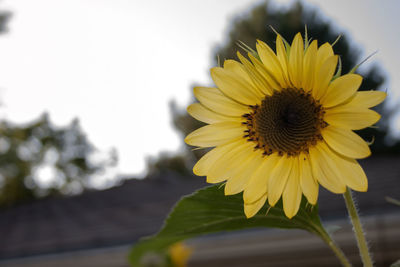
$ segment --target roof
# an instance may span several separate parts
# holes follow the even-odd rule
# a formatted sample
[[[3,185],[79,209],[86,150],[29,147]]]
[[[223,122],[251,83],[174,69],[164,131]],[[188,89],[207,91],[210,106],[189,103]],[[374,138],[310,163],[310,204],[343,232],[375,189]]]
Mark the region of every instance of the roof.
[[[189,178],[169,173],[142,180],[127,180],[123,185],[102,191],[87,192],[81,195],[71,197],[47,199],[5,210],[0,212],[0,259],[6,259],[72,251],[132,244],[141,237],[155,233],[161,226],[164,219],[175,202],[183,195],[188,194],[205,185],[202,178]],[[383,214],[399,211],[398,207],[385,201],[385,196],[400,199],[400,156],[392,157],[386,157],[380,156],[361,161],[369,179],[369,192],[357,194],[360,210],[364,215]],[[327,220],[331,220],[347,217],[342,197],[321,189],[319,201],[321,216]]]
[[[134,179],[126,181],[123,185],[102,191],[94,191],[71,197],[46,199],[20,206],[0,212],[0,259],[29,256],[34,255],[103,247],[132,243],[140,237],[155,233],[160,227],[164,219],[173,205],[181,196],[192,192],[203,185],[202,179],[187,179],[170,174],[166,174],[161,177],[155,177],[143,180]]]

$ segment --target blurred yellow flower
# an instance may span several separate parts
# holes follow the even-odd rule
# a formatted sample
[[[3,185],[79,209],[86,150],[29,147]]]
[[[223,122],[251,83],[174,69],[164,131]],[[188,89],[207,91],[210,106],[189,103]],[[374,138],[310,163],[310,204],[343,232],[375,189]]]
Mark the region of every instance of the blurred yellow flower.
[[[170,246],[169,251],[170,259],[171,257],[172,266],[177,267],[186,267],[190,256],[192,253],[192,249],[181,242],[179,242]]]
[[[225,195],[231,195],[243,192],[244,210],[247,217],[253,217],[267,201],[273,207],[282,196],[284,211],[288,218],[295,216],[298,211],[303,193],[310,204],[316,204],[320,185],[335,193],[344,193],[347,186],[358,191],[366,191],[368,186],[366,175],[356,160],[370,156],[369,145],[353,131],[373,125],[381,116],[370,108],[382,102],[386,96],[385,92],[373,91],[357,92],[363,78],[356,74],[334,75],[339,59],[328,42],[319,47],[316,40],[304,43],[302,36],[298,32],[291,45],[285,44],[279,34],[276,40],[276,53],[267,45],[259,40],[256,46],[256,53],[249,53],[247,59],[238,53],[240,61],[226,60],[223,67],[211,68],[211,75],[217,88],[198,87],[194,88],[194,93],[199,102],[188,106],[188,113],[196,119],[209,124],[189,134],[185,140],[187,144],[200,147],[215,147],[198,161],[193,170],[196,175],[207,176],[208,183],[219,183],[227,180],[225,187]]]

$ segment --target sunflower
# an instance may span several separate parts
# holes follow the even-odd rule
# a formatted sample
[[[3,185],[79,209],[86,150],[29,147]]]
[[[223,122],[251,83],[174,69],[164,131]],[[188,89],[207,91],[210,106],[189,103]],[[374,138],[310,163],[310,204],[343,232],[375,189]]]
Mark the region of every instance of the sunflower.
[[[209,124],[194,131],[185,138],[185,142],[190,145],[205,148],[214,147],[195,164],[193,171],[196,175],[207,176],[207,183],[220,183],[225,181],[225,196],[243,192],[245,215],[249,218],[255,215],[268,199],[269,206],[274,206],[282,196],[284,213],[290,219],[298,212],[303,193],[310,205],[316,204],[320,185],[334,193],[344,193],[347,187],[357,191],[367,191],[368,182],[364,171],[356,160],[367,157],[371,154],[368,144],[353,131],[373,125],[380,119],[380,115],[370,108],[382,102],[386,96],[385,92],[375,91],[357,91],[363,79],[359,74],[350,73],[340,76],[340,67],[337,68],[339,57],[335,55],[331,45],[327,42],[319,47],[316,39],[310,43],[298,33],[290,45],[278,34],[276,40],[276,53],[264,42],[257,41],[256,50],[248,54],[248,59],[238,53],[239,62],[234,60],[226,60],[222,67],[211,68],[211,76],[216,86],[215,88],[203,87],[194,87],[194,94],[200,103],[191,104],[187,109],[189,114],[196,119]]]
[[[169,254],[172,266],[175,267],[186,267],[190,257],[193,251],[193,249],[181,242],[179,242],[174,244],[169,247]]]

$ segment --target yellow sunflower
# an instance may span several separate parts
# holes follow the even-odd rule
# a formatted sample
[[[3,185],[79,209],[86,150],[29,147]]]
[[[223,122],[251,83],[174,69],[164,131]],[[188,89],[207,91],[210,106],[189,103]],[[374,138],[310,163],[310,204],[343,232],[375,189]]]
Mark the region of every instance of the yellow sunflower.
[[[226,60],[223,67],[215,67],[211,69],[211,76],[217,88],[199,87],[194,88],[194,93],[199,102],[188,106],[188,113],[196,119],[209,124],[193,132],[186,137],[185,142],[190,145],[200,147],[215,147],[201,158],[192,169],[196,175],[207,176],[208,183],[219,183],[226,180],[225,189],[226,196],[243,192],[244,210],[247,217],[253,217],[267,201],[273,207],[282,196],[284,211],[287,217],[292,218],[298,211],[303,193],[310,204],[316,204],[320,185],[335,193],[344,193],[347,187],[357,191],[366,191],[368,186],[366,175],[356,160],[367,157],[371,154],[368,144],[353,131],[373,125],[381,116],[370,108],[382,102],[386,96],[385,92],[373,91],[357,92],[363,78],[357,74],[334,75],[339,59],[328,42],[319,47],[316,40],[310,43],[304,42],[299,32],[293,40],[291,45],[285,44],[279,34],[276,40],[276,53],[265,43],[258,41],[256,45],[256,53],[248,53],[249,60],[238,53],[239,61]]]
[[[192,253],[192,248],[188,247],[188,246],[181,242],[178,242],[169,247],[169,252],[170,256],[173,267],[186,267],[189,259]]]

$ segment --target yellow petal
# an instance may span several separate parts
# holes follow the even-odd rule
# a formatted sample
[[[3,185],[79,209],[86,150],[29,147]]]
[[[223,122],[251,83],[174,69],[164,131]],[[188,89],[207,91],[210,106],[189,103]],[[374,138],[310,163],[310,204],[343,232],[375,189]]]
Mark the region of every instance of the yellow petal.
[[[203,105],[199,103],[195,103],[188,106],[187,111],[192,117],[198,120],[209,124],[226,121],[237,121],[239,122],[243,120],[241,117],[232,117],[221,115],[210,110],[203,106]]]
[[[362,168],[356,160],[342,157],[338,155],[335,159],[336,164],[340,169],[342,182],[352,189],[357,191],[366,192],[368,188],[368,181],[365,173]]]
[[[258,211],[262,208],[266,201],[267,197],[266,193],[265,195],[260,198],[260,199],[253,203],[249,204],[244,203],[244,211],[247,218],[250,218],[257,214]]]
[[[288,178],[291,173],[294,160],[293,156],[289,158],[282,156],[279,160],[275,167],[272,171],[269,179],[268,180],[268,201],[271,206],[274,206],[280,198]]]
[[[323,145],[318,147],[323,148],[323,153],[325,157],[329,159],[329,164],[335,169],[333,176],[337,175],[336,182],[340,182],[341,185],[346,185],[351,188],[358,191],[367,191],[368,186],[368,182],[365,174],[363,170],[356,160],[348,158],[341,156],[337,153],[332,150],[325,144],[321,142]],[[343,193],[345,189],[344,187],[340,192],[334,192],[337,193]],[[321,181],[319,182],[323,185]],[[332,191],[329,187],[328,189]]]
[[[294,158],[293,164],[292,171],[288,179],[282,195],[284,212],[286,216],[290,219],[297,214],[301,203],[302,193],[299,181],[300,171],[298,158]]]
[[[359,130],[372,125],[376,123],[381,117],[379,114],[372,110],[364,108],[353,107],[343,106],[339,106],[326,110],[326,114],[324,116],[324,120],[329,124],[341,128],[349,129],[354,130]]]
[[[282,68],[280,63],[277,57],[274,52],[268,45],[261,41],[257,41],[256,48],[259,56],[263,64],[269,73],[271,73],[274,78],[279,82],[280,86],[280,87],[285,88],[287,87],[287,83],[285,80]]]
[[[240,79],[240,77],[233,72],[219,67],[215,67],[211,69],[211,76],[213,80],[219,89],[227,96],[234,100],[246,105],[253,105],[260,104],[261,100],[254,91],[248,84],[245,80]]]
[[[350,107],[367,108],[373,107],[383,102],[385,99],[387,95],[385,92],[377,91],[361,91],[356,93],[354,97],[348,102],[344,104],[346,107]]]
[[[300,33],[297,33],[292,43],[289,58],[289,69],[290,79],[293,85],[297,88],[301,88],[302,84],[303,63],[304,49],[303,40]]]
[[[274,91],[279,91],[281,90],[281,86],[277,80],[271,72],[267,70],[266,66],[256,58],[250,54],[249,53],[249,57],[256,69],[262,76],[265,80],[268,85],[268,87],[264,88],[263,93],[266,95],[272,95]]]
[[[315,99],[319,100],[326,92],[329,84],[332,79],[333,76],[337,65],[338,58],[339,57],[335,55],[330,57],[324,62],[320,68],[315,70],[316,71],[316,75],[314,80],[313,89],[312,93]]]
[[[310,159],[308,155],[302,154],[299,157],[300,179],[300,183],[302,191],[310,204],[314,205],[317,203],[319,186],[316,180],[313,176],[313,175],[310,163]]]
[[[200,128],[196,130],[191,133],[185,138],[185,142],[190,145],[194,146],[203,147],[211,147],[221,145],[238,138],[243,136],[245,128],[240,122],[230,121],[226,121],[228,122],[223,122],[211,124]]]
[[[349,98],[355,94],[361,84],[362,80],[362,76],[355,74],[347,74],[336,79],[330,84],[327,90],[325,95],[321,98],[321,102],[324,107],[332,107],[342,103],[349,99]]]
[[[267,192],[268,179],[269,179],[272,170],[275,166],[281,157],[276,154],[278,153],[274,153],[265,157],[262,161],[257,169],[255,169],[246,188],[245,188],[243,196],[244,202],[249,204],[254,202]]]
[[[241,116],[249,112],[249,107],[241,104],[225,96],[221,91],[216,88],[198,87],[194,87],[194,93],[195,97],[206,107],[220,114],[228,116]]]
[[[240,165],[232,165],[232,161],[238,158],[243,159],[248,155],[248,149],[252,148],[250,143],[242,138],[238,141],[237,145],[228,151],[217,160],[209,169],[207,173],[207,183],[218,183],[228,179],[231,172],[234,172]],[[229,165],[232,168],[228,168]]]
[[[334,54],[332,47],[329,43],[325,43],[318,49],[317,54],[317,56],[315,64],[315,70],[318,74],[318,70],[322,67],[323,64],[328,58],[333,56]]]
[[[281,67],[283,76],[286,84],[282,85],[283,88],[286,88],[291,86],[290,79],[289,81],[288,66],[288,61],[286,49],[284,44],[280,35],[277,35],[276,42],[276,49],[278,61],[280,62]]]
[[[302,87],[306,92],[310,91],[313,87],[313,83],[315,70],[315,66],[317,54],[317,48],[318,44],[316,40],[315,40],[308,46],[307,51],[305,53],[303,65],[303,72]]]
[[[249,156],[243,160],[232,162],[232,165],[236,165],[240,166],[235,173],[232,174],[228,180],[225,186],[225,195],[231,195],[236,194],[242,192],[247,185],[254,170],[259,167],[263,159],[261,152],[252,150]]]
[[[332,149],[346,157],[359,159],[364,158],[370,156],[371,152],[369,147],[365,141],[359,136],[352,131],[347,129],[339,128],[330,125],[321,131],[323,138],[326,142]]]
[[[271,90],[270,86],[263,76],[258,71],[252,63],[244,57],[238,52],[237,51],[237,55],[239,59],[242,63],[246,72],[251,79],[253,83],[256,90],[255,90],[260,98],[263,98],[265,95],[267,91],[270,95]]]
[[[200,176],[206,176],[208,172],[213,165],[216,161],[234,148],[238,146],[244,142],[240,139],[217,147],[208,152],[203,156],[201,158],[194,166],[193,169],[194,174]]]
[[[335,161],[332,157],[332,152],[328,146],[324,142],[320,142],[315,146],[309,149],[312,170],[313,172],[313,176],[317,179],[320,184],[329,190],[334,193],[344,193],[346,189],[346,185],[342,182],[341,177],[342,174],[336,165]]]
[[[224,61],[224,69],[230,71],[240,78],[240,79],[244,81],[251,87],[255,86],[254,85],[251,79],[246,71],[245,72],[244,66],[237,61],[228,59]]]

